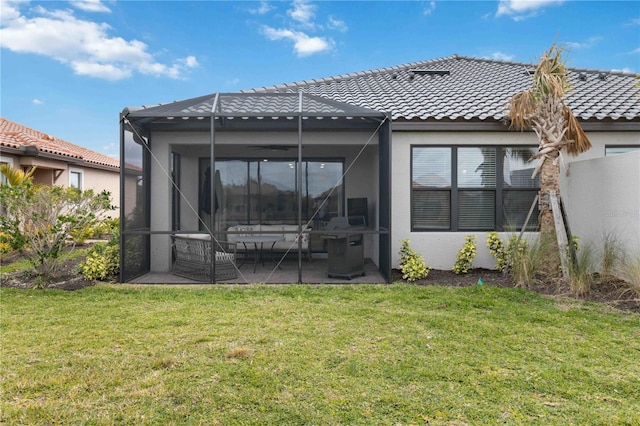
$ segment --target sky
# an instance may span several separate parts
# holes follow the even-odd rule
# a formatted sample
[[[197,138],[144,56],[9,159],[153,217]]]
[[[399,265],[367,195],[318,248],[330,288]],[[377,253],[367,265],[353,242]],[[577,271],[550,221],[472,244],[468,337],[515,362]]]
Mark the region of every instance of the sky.
[[[170,1],[99,0],[53,1],[0,0],[0,116],[87,148],[117,157],[119,152],[119,113],[126,107],[136,107],[192,98],[217,92],[229,92],[338,75],[445,57],[455,54],[490,59],[534,63],[553,42],[564,46],[566,63],[571,67],[640,73],[640,1],[504,0],[484,1]]]

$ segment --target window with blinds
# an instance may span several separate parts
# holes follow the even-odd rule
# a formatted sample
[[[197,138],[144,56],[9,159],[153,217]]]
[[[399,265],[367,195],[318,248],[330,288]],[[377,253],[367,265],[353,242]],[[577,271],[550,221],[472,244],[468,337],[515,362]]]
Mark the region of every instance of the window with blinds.
[[[412,231],[476,231],[521,229],[525,221],[539,187],[538,179],[531,179],[533,164],[528,162],[536,151],[536,147],[463,146],[455,147],[427,146],[413,146],[411,150],[411,225]],[[527,230],[536,230],[538,226],[537,208],[527,224]]]

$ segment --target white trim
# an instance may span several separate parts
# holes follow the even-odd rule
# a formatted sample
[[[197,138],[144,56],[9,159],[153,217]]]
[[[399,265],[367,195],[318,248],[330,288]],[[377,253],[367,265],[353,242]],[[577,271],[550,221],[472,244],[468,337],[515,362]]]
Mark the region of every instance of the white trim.
[[[13,167],[13,158],[4,157],[0,155],[0,164],[7,164],[11,167]],[[4,174],[0,174],[0,183],[5,184],[9,181],[7,179]]]
[[[78,174],[79,176],[78,189],[83,190],[84,184],[84,173],[83,169],[77,168],[69,168],[69,175],[68,186],[72,188],[72,183],[71,179],[74,174]]]

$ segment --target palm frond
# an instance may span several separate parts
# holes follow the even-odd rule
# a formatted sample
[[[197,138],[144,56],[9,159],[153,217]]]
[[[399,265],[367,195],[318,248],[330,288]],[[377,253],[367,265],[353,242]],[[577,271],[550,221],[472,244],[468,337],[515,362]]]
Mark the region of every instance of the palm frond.
[[[575,156],[590,149],[592,145],[590,141],[570,108],[563,104],[563,112],[567,128],[567,132],[565,134],[565,139],[572,140],[575,142],[566,145],[566,150],[570,155]]]
[[[4,163],[5,164],[0,165],[0,171],[6,178],[9,185],[16,186],[20,185],[24,183],[28,183],[32,182],[33,177],[36,167],[32,167],[28,172],[24,172],[22,169],[15,168],[8,164]]]
[[[564,62],[562,59],[562,55],[564,48],[554,44],[541,57],[534,73],[533,82],[533,89],[543,95],[550,95],[554,97],[563,98],[570,88],[567,77],[567,70]]]
[[[523,130],[529,126],[531,118],[537,110],[537,105],[538,103],[532,90],[526,90],[513,96],[509,103],[509,111],[508,113],[510,121],[509,128],[512,129]]]

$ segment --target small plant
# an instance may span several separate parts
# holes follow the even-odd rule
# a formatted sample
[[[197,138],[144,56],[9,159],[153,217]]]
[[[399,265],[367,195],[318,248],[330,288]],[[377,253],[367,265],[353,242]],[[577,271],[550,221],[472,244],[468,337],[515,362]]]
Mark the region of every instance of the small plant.
[[[477,246],[475,240],[475,235],[467,235],[466,240],[462,248],[457,252],[456,261],[452,269],[456,274],[467,274],[471,268],[472,264],[477,252]]]
[[[621,259],[617,272],[618,277],[623,280],[631,292],[632,290],[640,298],[640,256],[636,255],[635,257],[630,256],[626,256]]]
[[[119,271],[120,266],[119,261],[119,240],[116,235],[107,243],[101,242],[97,243],[92,247],[84,261],[79,264],[79,271],[85,280],[97,280],[104,281],[116,275]]]
[[[418,254],[409,246],[410,240],[402,240],[402,245],[400,251],[400,268],[403,275],[403,279],[410,281],[417,281],[415,280],[426,278],[432,268],[428,267],[424,261],[422,256]]]
[[[520,287],[526,287],[534,281],[536,272],[540,271],[544,261],[545,245],[538,239],[529,242],[514,235],[509,240],[507,245],[508,261],[508,267],[514,281],[515,286]]]
[[[577,296],[586,294],[590,292],[593,282],[593,252],[589,246],[580,248],[578,245],[579,238],[574,237],[571,243],[575,254],[572,256],[568,256],[569,284],[572,293]]]
[[[605,234],[603,245],[600,255],[600,273],[605,280],[613,278],[615,272],[624,261],[624,248],[620,242],[613,234]]]
[[[501,272],[505,272],[508,268],[509,262],[508,253],[504,246],[504,241],[499,237],[497,232],[493,231],[487,233],[486,243],[489,250],[490,254],[496,258],[496,262],[495,269]]]

